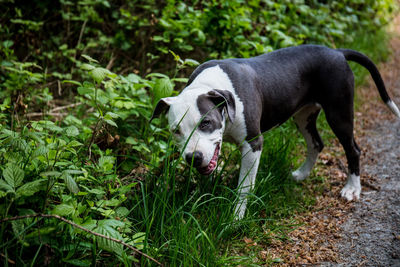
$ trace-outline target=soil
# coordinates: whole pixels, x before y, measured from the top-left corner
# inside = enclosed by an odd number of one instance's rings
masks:
[[[368,174],[370,178],[366,182],[371,190],[362,192],[361,201],[355,202],[347,219],[340,227],[342,238],[337,244],[339,259],[340,264],[331,266],[400,266],[400,120],[388,112],[386,107],[379,102],[379,97],[374,96],[375,101],[371,102],[371,92],[377,93],[372,81],[368,86],[362,89],[362,103],[368,102],[372,103],[364,106],[358,114],[358,121],[362,124],[369,123],[358,143],[365,147],[362,162],[362,172]],[[394,25],[395,35],[391,42],[392,54],[390,61],[380,66],[382,74],[393,100],[399,105],[400,99],[400,17],[397,17]],[[364,126],[358,123],[357,128]],[[368,105],[374,105],[371,109]]]
[[[342,224],[341,229],[343,238],[337,245],[339,250],[340,260],[347,266],[400,266],[400,166],[399,162],[400,158],[400,120],[394,123],[386,122],[380,123],[378,127],[367,132],[368,137],[368,144],[371,148],[370,152],[367,156],[372,159],[370,163],[364,164],[364,171],[377,178],[374,184],[377,190],[362,192],[361,201],[355,203],[352,211],[347,220]]]
[[[340,198],[340,190],[344,186],[346,178],[346,160],[342,149],[338,142],[324,148],[316,167],[318,176],[327,177],[327,182],[321,196],[317,198],[316,206],[308,213],[296,216],[297,221],[304,224],[289,234],[289,242],[279,242],[268,247],[262,252],[273,258],[283,259],[282,266],[400,266],[400,120],[393,115],[379,97],[375,84],[370,79],[367,85],[357,89],[356,95],[360,104],[358,110],[355,114],[355,132],[356,140],[362,150],[361,165],[361,182],[363,190],[359,201],[347,202]],[[393,37],[390,43],[392,53],[388,61],[378,66],[392,100],[400,107],[400,15],[394,21],[392,30]],[[311,190],[315,190],[315,185],[305,183]]]
[[[367,175],[362,176],[363,190],[360,201],[354,202],[348,211],[347,218],[341,225],[339,229],[341,237],[335,245],[337,263],[327,263],[315,264],[321,266],[400,266],[400,119],[396,119],[380,101],[374,84],[371,80],[368,86],[361,88],[361,110],[356,113],[356,132],[362,132],[361,137],[356,140],[363,147],[362,172]],[[394,102],[400,104],[400,17],[395,19],[394,30],[394,36],[391,42],[392,54],[390,61],[379,67]]]

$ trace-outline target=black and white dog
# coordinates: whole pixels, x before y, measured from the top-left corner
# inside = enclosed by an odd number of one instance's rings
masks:
[[[208,175],[215,169],[222,144],[223,137],[240,145],[242,156],[239,180],[239,189],[240,197],[235,212],[238,218],[242,218],[246,209],[246,196],[254,185],[263,144],[263,137],[261,133],[283,123],[292,117],[307,143],[307,157],[303,165],[292,173],[293,179],[300,181],[308,177],[324,145],[317,131],[316,121],[321,109],[325,112],[328,123],[344,148],[348,163],[349,172],[347,182],[341,192],[342,197],[350,201],[359,198],[361,192],[359,158],[361,153],[353,137],[353,112],[354,76],[346,60],[356,62],[368,69],[377,87],[382,99],[395,115],[400,118],[399,109],[389,97],[380,74],[373,62],[366,56],[354,50],[342,49],[332,49],[311,44],[277,50],[254,58],[214,60],[203,63],[192,74],[185,89],[178,96],[164,98],[159,101],[154,110],[153,118],[168,110],[168,118],[169,126],[181,148],[186,144],[183,155],[189,164],[193,164],[201,174]]]

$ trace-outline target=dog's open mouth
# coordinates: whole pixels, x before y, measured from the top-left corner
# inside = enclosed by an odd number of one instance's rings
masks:
[[[217,166],[217,162],[220,149],[220,144],[218,143],[215,149],[214,155],[213,156],[209,163],[206,167],[198,168],[199,173],[200,173],[203,175],[208,175],[212,173],[216,167]]]

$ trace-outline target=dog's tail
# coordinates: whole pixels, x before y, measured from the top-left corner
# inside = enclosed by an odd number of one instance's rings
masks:
[[[395,103],[391,99],[387,92],[382,78],[376,66],[368,57],[361,53],[354,50],[348,49],[336,49],[343,54],[346,60],[353,61],[361,65],[367,69],[370,73],[376,85],[382,100],[383,100],[388,107],[396,116],[400,118],[400,113],[399,109]]]

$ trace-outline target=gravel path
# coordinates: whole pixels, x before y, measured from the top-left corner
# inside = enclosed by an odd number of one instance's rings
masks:
[[[342,239],[337,244],[340,264],[329,264],[325,266],[400,266],[400,120],[387,112],[387,108],[380,102],[376,102],[364,107],[358,115],[360,120],[371,123],[372,127],[368,127],[362,138],[357,139],[360,145],[367,148],[364,152],[361,171],[374,179],[368,181],[370,191],[365,190],[366,186],[364,185],[361,200],[355,203],[348,218],[341,226]],[[391,42],[393,53],[390,61],[380,67],[381,72],[394,101],[400,106],[400,17],[396,17],[394,31],[396,35]],[[368,89],[371,93],[376,89],[372,82]],[[367,95],[362,102],[370,102],[372,97]]]
[[[367,191],[362,194],[362,201],[358,202],[354,205],[354,209],[348,220],[342,226],[342,240],[338,245],[341,260],[345,264],[338,264],[344,266],[400,266],[400,157],[400,120],[395,123],[385,122],[375,129],[365,133],[370,136],[368,143],[373,150],[367,157],[377,159],[375,164],[370,164],[364,165],[364,171],[380,179],[375,184],[378,190]]]

